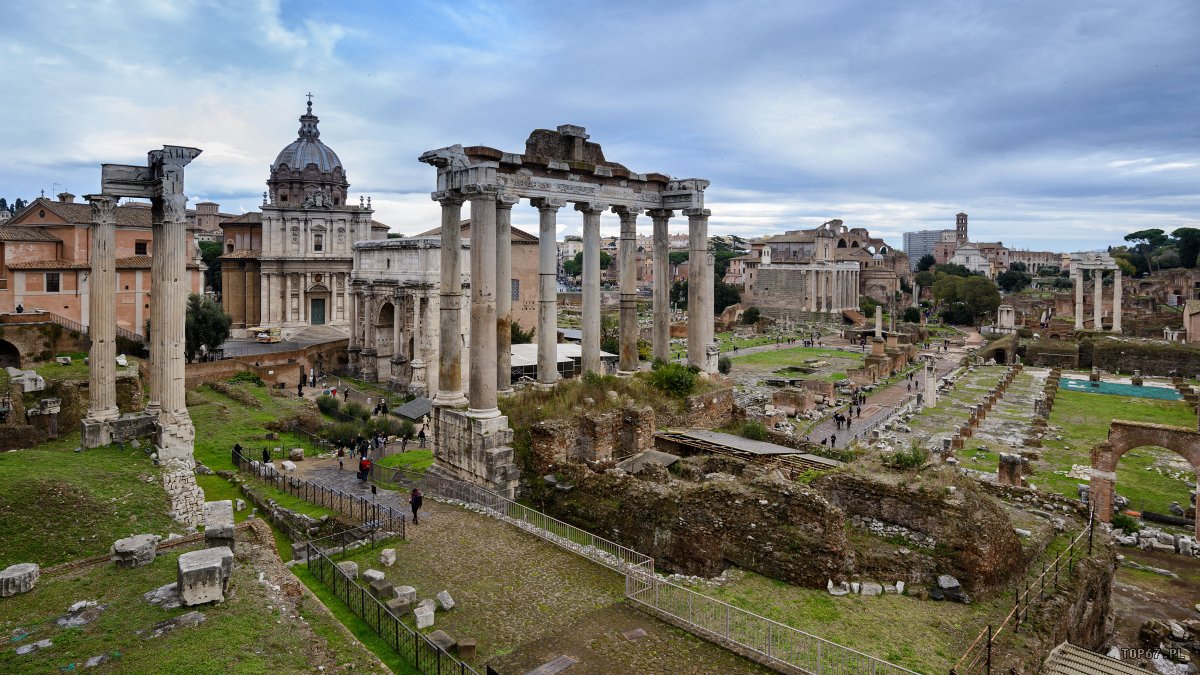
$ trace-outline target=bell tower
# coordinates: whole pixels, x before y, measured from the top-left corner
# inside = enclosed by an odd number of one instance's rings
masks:
[[[968,233],[968,214],[961,212],[956,215],[956,241],[958,245],[963,245],[969,242]]]

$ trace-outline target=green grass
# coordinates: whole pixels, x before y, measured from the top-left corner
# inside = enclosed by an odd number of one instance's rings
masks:
[[[87,380],[89,376],[89,367],[84,359],[89,355],[82,352],[58,352],[54,356],[70,356],[73,362],[69,365],[59,365],[56,361],[51,360],[33,368],[36,372],[48,381],[52,379],[70,381]],[[129,367],[136,368],[138,364],[138,359],[127,355]]]
[[[0,568],[19,562],[35,562],[43,566],[106,553],[115,539],[148,532],[166,536],[170,531],[182,532],[183,528],[166,517],[169,506],[159,478],[160,473],[143,450],[120,450],[112,446],[74,453],[80,439],[77,431],[55,441],[32,448],[0,454],[0,550]]]
[[[223,603],[194,608],[163,609],[144,601],[141,594],[175,580],[178,555],[186,550],[163,551],[150,566],[127,570],[105,563],[59,575],[43,575],[33,592],[5,599],[0,605],[0,630],[10,645],[0,652],[0,671],[7,673],[38,673],[82,670],[83,662],[94,655],[109,654],[112,660],[98,672],[254,673],[275,672],[312,672],[308,650],[315,648],[325,653],[326,663],[355,664],[357,670],[367,667],[368,654],[339,630],[330,615],[314,608],[311,600],[300,599],[296,612],[308,625],[281,613],[264,585],[258,583],[255,566],[242,558],[235,566],[229,593]],[[53,621],[79,600],[91,600],[107,606],[97,619],[80,628],[61,629]],[[158,622],[200,609],[206,620],[197,626],[180,628],[151,639],[137,632],[153,628]],[[18,657],[8,639],[18,627],[30,633],[15,643],[19,645],[50,638],[53,647]],[[324,640],[314,640],[313,633]]]
[[[423,473],[433,464],[433,451],[429,449],[422,450],[418,449],[396,454],[390,455],[381,459],[377,462],[380,466],[396,468],[400,468],[419,473]]]
[[[1068,471],[1072,465],[1090,465],[1090,451],[1093,446],[1106,440],[1112,419],[1121,419],[1196,428],[1196,413],[1186,402],[1126,397],[1059,390],[1049,422],[1051,427],[1060,427],[1060,431],[1051,431],[1044,440],[1038,473],[1028,479],[1040,488],[1072,497],[1077,497],[1077,485],[1086,481],[1055,474],[1053,470]],[[1189,490],[1194,483],[1194,475],[1185,471],[1186,481],[1177,480],[1148,469],[1165,461],[1176,461],[1180,457],[1166,448],[1142,447],[1128,451],[1120,460],[1117,467],[1116,492],[1130,499],[1132,509],[1167,513],[1171,501],[1187,504]],[[1062,441],[1053,440],[1056,433],[1063,437]]]
[[[365,646],[384,662],[395,673],[402,675],[421,675],[419,671],[398,655],[387,642],[372,629],[370,625],[356,615],[326,586],[310,573],[305,565],[297,565],[291,568],[292,573],[313,592],[338,620],[344,626]]]
[[[782,367],[792,365],[802,365],[805,359],[827,359],[834,358],[852,361],[856,366],[863,361],[863,355],[859,353],[824,348],[792,347],[730,357],[735,365],[746,365],[772,367]]]
[[[189,391],[189,412],[196,428],[195,457],[214,470],[233,470],[231,451],[235,444],[241,444],[252,457],[257,457],[263,448],[283,448],[304,447],[306,455],[316,454],[317,449],[310,439],[294,433],[282,433],[279,440],[261,440],[268,430],[265,425],[269,422],[291,416],[305,409],[297,399],[272,396],[267,388],[243,383],[235,386],[251,394],[261,404],[260,408],[245,406],[205,386]]]

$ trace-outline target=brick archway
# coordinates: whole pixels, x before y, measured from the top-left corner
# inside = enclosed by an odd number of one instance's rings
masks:
[[[1097,518],[1104,522],[1111,522],[1113,495],[1116,478],[1115,470],[1119,459],[1130,449],[1145,446],[1157,446],[1170,449],[1188,461],[1200,477],[1200,431],[1182,427],[1121,420],[1112,420],[1107,441],[1093,447],[1091,451],[1092,476],[1089,494]],[[1200,511],[1198,511],[1195,527],[1197,535],[1200,538]]]

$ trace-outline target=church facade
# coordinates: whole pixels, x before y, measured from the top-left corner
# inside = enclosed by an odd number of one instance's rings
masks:
[[[319,139],[318,118],[312,114],[311,100],[305,114],[301,116],[297,139],[282,149],[271,166],[260,214],[250,214],[222,223],[225,252],[222,256],[222,303],[232,318],[235,332],[258,327],[300,328],[325,325],[349,334],[352,320],[351,289],[354,242],[386,239],[387,226],[372,220],[373,209],[360,197],[358,204],[348,203],[348,177],[338,155]]]

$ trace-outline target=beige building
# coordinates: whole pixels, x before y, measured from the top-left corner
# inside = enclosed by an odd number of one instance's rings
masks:
[[[353,205],[347,202],[348,178],[339,156],[319,139],[318,121],[309,102],[307,111],[302,117],[297,139],[282,149],[271,166],[268,187],[257,223],[250,214],[222,224],[226,251],[222,258],[223,306],[234,318],[234,330],[263,326],[290,328],[327,325],[348,333],[351,325],[350,299],[353,258],[352,246],[355,242],[386,239],[387,226],[372,220],[369,202]]]

